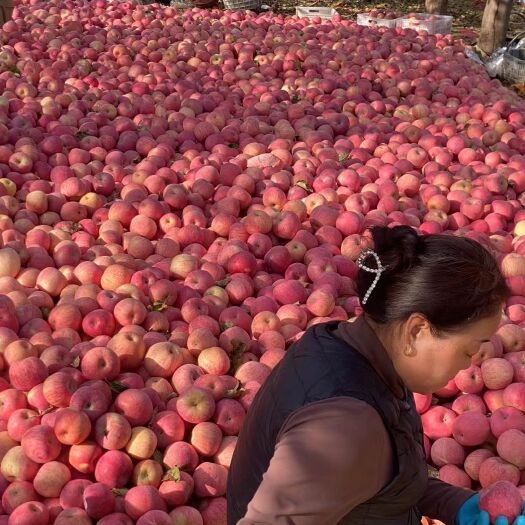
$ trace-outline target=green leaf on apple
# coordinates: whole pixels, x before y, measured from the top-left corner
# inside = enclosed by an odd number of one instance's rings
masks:
[[[162,301],[155,301],[155,302],[151,304],[146,308],[151,312],[161,312],[167,309],[169,307]]]
[[[241,354],[245,352],[247,348],[246,349],[246,344],[241,341],[234,339],[232,341],[232,353],[239,354]]]
[[[120,195],[118,190],[116,190],[108,196],[106,204],[103,206],[109,208],[114,201],[119,200]]]
[[[49,407],[43,410],[39,411],[39,416],[42,416],[52,412],[55,410],[55,407],[49,406]]]
[[[111,390],[116,393],[120,393],[128,389],[128,387],[122,383],[117,381],[106,381]]]
[[[303,189],[309,193],[313,193],[313,189],[311,187],[306,181],[302,180],[300,181],[298,181],[295,185]]]
[[[82,140],[84,138],[91,136],[91,134],[87,132],[84,131],[80,131],[75,134],[75,138],[78,140]]]
[[[164,455],[162,451],[161,450],[157,448],[154,452],[152,456],[152,459],[158,463],[160,463],[162,466],[163,464],[163,459]]]
[[[21,76],[21,72],[19,68],[15,65],[12,65],[8,67],[8,71],[12,72],[13,74],[17,76]]]
[[[237,370],[242,363],[242,354],[247,350],[246,344],[240,341],[232,340],[232,350],[230,354],[230,358],[231,366],[228,374],[233,375]]]
[[[220,328],[222,332],[234,326],[234,324],[230,322],[220,323]]]
[[[125,488],[112,488],[111,491],[113,495],[118,496],[125,496],[129,489]]]
[[[164,481],[180,481],[181,477],[181,475],[179,467],[175,466],[168,470],[162,479]]]
[[[241,384],[238,380],[236,386],[232,389],[227,390],[226,394],[225,392],[225,397],[228,398],[234,399],[239,397],[243,395],[244,394],[246,390],[245,389],[241,387]]]
[[[223,279],[216,282],[216,286],[222,287],[222,288],[226,287],[231,281],[231,277],[227,277]]]
[[[432,466],[427,464],[428,475],[430,477],[428,478],[439,479],[439,472],[436,468]]]

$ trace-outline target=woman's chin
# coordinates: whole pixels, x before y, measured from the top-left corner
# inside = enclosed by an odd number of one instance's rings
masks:
[[[443,385],[433,385],[429,384],[419,385],[416,388],[412,389],[412,392],[417,393],[423,395],[427,395],[432,394],[437,391],[444,387],[446,383]]]

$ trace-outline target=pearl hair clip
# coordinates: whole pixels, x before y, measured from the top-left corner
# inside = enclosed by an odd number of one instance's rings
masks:
[[[377,285],[381,276],[382,272],[386,269],[382,264],[377,254],[374,250],[370,249],[366,249],[361,253],[356,262],[357,266],[361,269],[367,272],[376,274],[375,278],[367,291],[363,297],[362,304],[366,304],[371,294]],[[376,260],[377,268],[372,268],[366,265],[365,261],[368,257],[372,257]]]

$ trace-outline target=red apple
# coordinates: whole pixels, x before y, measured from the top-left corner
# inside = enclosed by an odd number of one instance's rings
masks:
[[[63,408],[57,415],[54,426],[54,431],[57,438],[62,444],[73,445],[81,443],[88,438],[91,432],[91,422],[87,414],[78,410],[71,408]]]
[[[61,443],[58,441],[52,428],[45,425],[37,425],[27,430],[22,437],[21,445],[24,453],[29,459],[37,463],[46,463],[55,459],[60,455],[61,449]]]

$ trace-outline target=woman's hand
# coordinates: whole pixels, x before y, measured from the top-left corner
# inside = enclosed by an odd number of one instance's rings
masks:
[[[488,513],[479,509],[479,493],[466,500],[465,503],[460,508],[456,517],[456,525],[491,525],[490,519]],[[508,519],[502,516],[498,517],[496,521],[492,525],[525,525],[525,501],[522,510],[522,515],[516,518],[512,524],[509,524]]]

